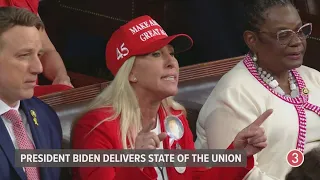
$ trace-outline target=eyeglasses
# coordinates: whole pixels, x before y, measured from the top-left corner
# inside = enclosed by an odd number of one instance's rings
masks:
[[[272,34],[276,36],[278,42],[282,45],[286,45],[291,42],[292,38],[293,40],[294,35],[296,35],[302,40],[306,39],[312,32],[312,23],[307,23],[302,26],[296,31],[290,30],[292,29],[281,30],[276,33],[270,32],[260,31],[260,33],[263,33]]]

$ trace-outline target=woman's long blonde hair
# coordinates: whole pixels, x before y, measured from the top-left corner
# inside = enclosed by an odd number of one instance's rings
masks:
[[[134,91],[128,79],[132,68],[135,61],[135,57],[131,57],[125,62],[119,70],[113,81],[93,100],[85,111],[84,114],[92,110],[103,107],[112,107],[113,114],[110,118],[104,119],[93,128],[89,133],[91,132],[98,126],[104,122],[113,120],[118,117],[120,117],[120,133],[122,144],[124,149],[128,149],[127,142],[127,138],[131,148],[134,148],[134,140],[138,133],[142,129],[141,118],[141,112],[139,106],[138,100]],[[186,112],[184,107],[175,101],[174,102],[173,97],[168,97],[161,102],[161,105],[166,109],[172,108],[176,110],[182,110],[183,114],[186,115]],[[75,126],[77,121],[76,120],[74,124]]]

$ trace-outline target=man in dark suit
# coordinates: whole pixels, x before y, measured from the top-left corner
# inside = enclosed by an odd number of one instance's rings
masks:
[[[34,89],[36,85],[37,75],[41,73],[43,68],[39,59],[43,53],[42,45],[39,31],[43,31],[44,26],[39,17],[27,10],[10,7],[1,7],[0,10],[0,163],[0,180],[36,180],[40,179],[49,180],[55,180],[59,179],[61,169],[57,168],[15,167],[15,149],[61,149],[62,131],[58,117],[54,110],[37,98],[33,97]]]

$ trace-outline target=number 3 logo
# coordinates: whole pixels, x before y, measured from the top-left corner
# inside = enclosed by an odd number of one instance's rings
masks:
[[[119,60],[123,58],[129,54],[129,52],[128,48],[126,48],[124,44],[123,42],[121,46],[120,47],[120,51],[118,47],[116,50],[117,56],[117,60]]]
[[[296,162],[297,164],[299,160],[298,159],[298,154],[297,153],[293,153],[292,155],[294,159],[293,161],[292,159],[292,163],[296,164]]]
[[[301,151],[294,149],[296,150],[291,150],[287,155],[287,161],[289,165],[293,167],[297,167],[301,165],[304,161],[304,155]]]

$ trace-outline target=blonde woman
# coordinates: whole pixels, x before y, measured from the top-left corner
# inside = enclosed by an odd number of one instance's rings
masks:
[[[184,149],[194,149],[193,137],[188,125],[185,109],[171,98],[178,92],[179,65],[174,56],[174,49],[172,45],[179,40],[186,47],[175,46],[176,51],[180,52],[189,49],[192,45],[192,40],[189,36],[181,34],[168,37],[159,24],[148,16],[141,16],[120,27],[111,37],[106,47],[107,66],[115,76],[114,80],[91,104],[89,108],[81,118],[74,124],[72,138],[72,147],[76,149],[171,149],[179,148]],[[245,149],[248,156],[247,167],[229,168],[217,168],[205,169],[201,168],[147,167],[143,168],[107,167],[99,167],[73,168],[74,179],[97,180],[109,180],[113,179],[120,180],[135,179],[144,180],[167,179],[171,180],[180,179],[190,180],[199,178],[206,179],[242,179],[250,170],[253,166],[253,155],[266,147],[266,139],[263,131],[259,126],[272,112],[267,111],[253,123],[237,135],[229,148]],[[165,132],[164,120],[169,114],[179,118],[184,129],[183,136],[178,140],[171,139]]]

